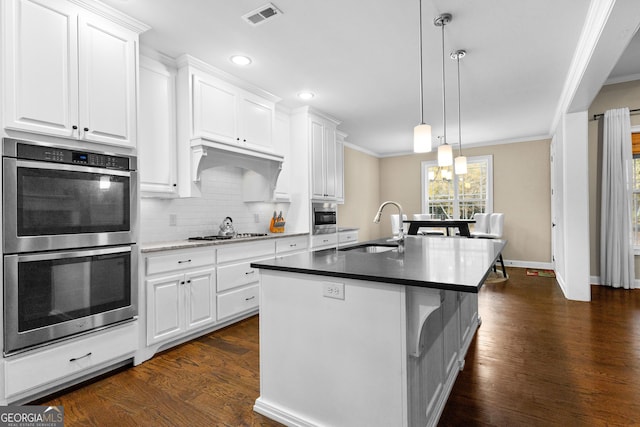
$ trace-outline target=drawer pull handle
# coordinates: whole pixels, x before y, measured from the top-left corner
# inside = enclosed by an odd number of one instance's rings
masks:
[[[69,359],[69,362],[72,362],[77,361],[81,359],[86,358],[92,355],[92,352],[90,352],[82,356],[78,357],[76,357]]]
[[[245,275],[254,274],[255,272],[255,270],[253,270],[245,272]]]
[[[245,298],[245,301],[249,301],[250,300],[255,299],[255,296],[253,296]]]
[[[290,244],[290,247],[295,247],[298,245],[296,244]]]
[[[193,260],[189,259],[187,260],[180,260],[179,259],[178,264],[186,263],[189,263]]]

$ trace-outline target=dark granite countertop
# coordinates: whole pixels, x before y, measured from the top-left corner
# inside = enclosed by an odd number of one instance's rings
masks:
[[[407,236],[405,240],[405,254],[399,254],[397,250],[378,253],[366,253],[350,250],[342,250],[330,249],[281,257],[252,263],[252,267],[263,269],[389,283],[477,293],[489,272],[506,244],[506,240],[497,240],[454,237],[422,236]],[[356,244],[348,249],[369,244],[380,244],[387,245],[393,243],[389,238]]]

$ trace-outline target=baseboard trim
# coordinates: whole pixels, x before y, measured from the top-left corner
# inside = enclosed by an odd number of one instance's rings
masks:
[[[605,286],[600,283],[600,276],[590,276],[590,285]],[[638,279],[636,278],[634,282],[634,288],[636,289],[640,288],[640,279]]]
[[[253,409],[254,411],[271,419],[291,427],[317,427],[317,425],[308,422],[271,404],[266,402],[260,397],[255,402]]]
[[[546,262],[537,262],[517,260],[510,260],[504,259],[505,266],[514,267],[525,268],[548,269],[553,269],[552,263]]]

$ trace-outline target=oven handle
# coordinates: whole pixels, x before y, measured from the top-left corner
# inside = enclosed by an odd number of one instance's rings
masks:
[[[91,167],[78,165],[73,165],[54,163],[49,163],[37,161],[20,160],[16,160],[16,167],[24,167],[36,169],[59,170],[78,172],[84,172],[105,175],[112,175],[126,177],[130,177],[132,171],[123,171],[112,169]]]
[[[88,256],[94,256],[107,255],[131,252],[132,251],[131,246],[126,246],[124,247],[115,247],[98,249],[84,250],[79,250],[47,253],[20,255],[12,255],[17,257],[17,262],[23,262],[40,261],[73,258]]]

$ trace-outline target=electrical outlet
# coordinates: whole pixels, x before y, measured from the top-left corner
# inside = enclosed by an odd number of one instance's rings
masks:
[[[344,283],[326,282],[322,282],[323,290],[323,296],[325,297],[337,299],[344,300],[345,296],[344,295]]]
[[[177,226],[177,214],[169,214],[169,226]]]

